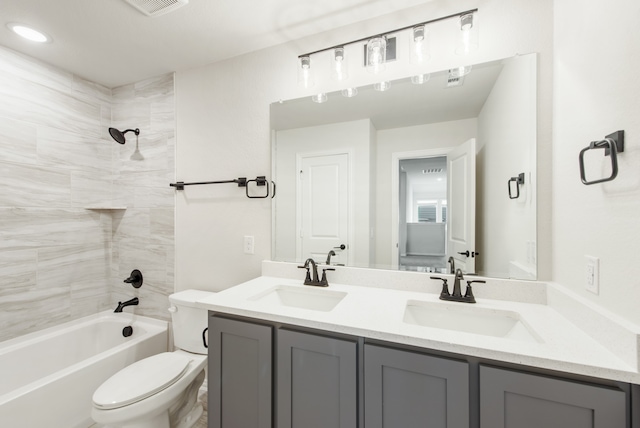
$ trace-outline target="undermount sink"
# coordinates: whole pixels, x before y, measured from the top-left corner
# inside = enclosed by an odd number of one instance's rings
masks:
[[[428,327],[503,338],[514,340],[533,342],[542,342],[539,336],[528,326],[517,312],[477,307],[462,303],[453,304],[436,302],[428,302],[413,300],[409,300],[406,306],[403,319],[405,323]]]
[[[348,294],[345,292],[323,289],[307,286],[308,287],[283,285],[277,285],[248,299],[252,301],[258,301],[266,305],[290,307],[329,312]]]

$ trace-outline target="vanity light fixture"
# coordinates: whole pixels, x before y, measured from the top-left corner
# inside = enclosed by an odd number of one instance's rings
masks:
[[[20,36],[30,41],[38,43],[47,43],[52,41],[51,37],[40,31],[22,24],[14,23],[8,23],[7,27]]]
[[[478,48],[478,39],[477,35],[478,27],[476,19],[477,8],[403,27],[334,46],[303,54],[298,56],[298,84],[304,88],[310,88],[315,83],[311,67],[311,57],[316,54],[331,50],[331,78],[340,81],[346,80],[348,76],[348,70],[345,52],[348,45],[364,42],[364,63],[367,70],[376,75],[385,69],[385,62],[395,58],[395,54],[389,46],[395,46],[395,37],[389,37],[395,33],[411,30],[411,37],[410,62],[417,64],[422,64],[430,58],[429,47],[429,24],[446,20],[456,20],[457,33],[455,52],[462,54],[467,54]],[[425,83],[428,79],[429,74],[418,74],[411,80],[415,83]],[[388,90],[388,82],[382,82],[373,86],[377,90]],[[314,102],[325,102],[319,95],[314,95]],[[356,88],[346,89],[348,95],[351,90]]]

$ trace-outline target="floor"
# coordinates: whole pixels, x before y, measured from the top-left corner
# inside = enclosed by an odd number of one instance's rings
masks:
[[[207,428],[207,414],[208,416],[207,409],[207,394],[205,393],[200,395],[199,399],[202,403],[204,408],[204,412],[197,422],[193,427],[194,428]],[[94,424],[87,428],[102,428],[103,426],[98,424]]]

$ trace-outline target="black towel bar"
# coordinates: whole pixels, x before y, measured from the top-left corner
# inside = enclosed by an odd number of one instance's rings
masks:
[[[170,183],[170,186],[176,188],[176,190],[184,190],[185,186],[196,185],[218,184],[237,183],[238,187],[245,187],[245,193],[248,198],[267,198],[271,194],[271,198],[275,197],[275,191],[276,187],[275,182],[271,181],[273,188],[273,192],[271,193],[269,183],[265,176],[258,176],[254,179],[247,180],[247,177],[240,177],[236,179],[217,181],[195,182],[185,182],[179,181],[175,183]],[[263,195],[255,196],[249,195],[249,183],[253,182],[258,186],[266,186],[266,193]]]

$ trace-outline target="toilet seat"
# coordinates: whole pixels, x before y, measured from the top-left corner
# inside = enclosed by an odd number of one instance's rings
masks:
[[[173,352],[165,352],[138,361],[126,367],[104,382],[95,392],[93,396],[93,403],[96,408],[106,410],[120,408],[142,400],[155,394],[171,385],[181,378],[188,369],[191,362],[190,358],[182,354]]]

